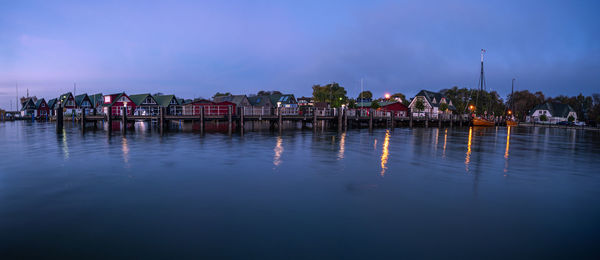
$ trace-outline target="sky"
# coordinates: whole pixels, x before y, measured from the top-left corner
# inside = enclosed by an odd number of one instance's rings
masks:
[[[411,97],[423,88],[435,91],[454,86],[475,88],[479,78],[481,48],[486,49],[485,68],[488,89],[498,91],[504,98],[510,91],[512,78],[516,79],[515,90],[543,91],[548,96],[600,93],[600,23],[596,13],[600,6],[598,1],[362,1],[239,1],[235,0],[205,1],[20,1],[0,0],[0,107],[9,108],[11,100],[15,104],[17,83],[20,96],[28,94],[49,99],[77,88],[76,93],[173,93],[183,98],[210,97],[217,91],[238,94],[253,94],[260,90],[278,90],[298,96],[311,96],[313,84],[341,83],[351,97],[358,96],[364,78],[364,89],[372,91],[375,97],[399,92]]]

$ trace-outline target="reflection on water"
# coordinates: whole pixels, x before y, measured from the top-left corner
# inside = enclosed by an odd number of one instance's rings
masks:
[[[357,129],[345,133],[312,131],[250,132],[229,136],[224,133],[167,133],[159,137],[157,129],[133,129],[127,132],[81,131],[75,123],[57,133],[53,124],[24,122],[0,123],[0,249],[1,259],[43,258],[108,259],[133,258],[192,258],[196,259],[239,258],[281,259],[292,255],[296,258],[336,259],[478,259],[491,253],[502,260],[524,257],[539,259],[597,259],[600,228],[600,160],[600,132],[569,129],[513,127],[483,128],[398,128],[393,131]]]
[[[341,135],[340,140],[338,156],[338,160],[340,160],[344,158],[345,146],[346,132],[343,132]]]
[[[122,138],[121,144],[123,157],[124,164],[125,162],[125,167],[128,168],[129,166],[129,148],[127,139],[124,135]]]
[[[468,173],[469,169],[469,165],[471,157],[471,147],[472,143],[473,127],[469,127],[468,139],[467,146],[467,150],[466,154],[465,163],[466,170]]]
[[[276,145],[274,149],[274,155],[273,162],[274,166],[279,166],[281,163],[281,156],[284,150],[282,144],[282,138],[281,136],[277,136],[277,140]]]
[[[384,141],[382,149],[381,162],[381,176],[384,176],[385,172],[387,168],[386,163],[387,165],[389,152],[388,148],[390,139],[390,131],[386,129]]]

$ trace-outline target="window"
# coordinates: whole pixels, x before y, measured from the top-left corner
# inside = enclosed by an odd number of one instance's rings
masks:
[[[144,102],[144,104],[155,104],[154,100],[150,97],[147,97]]]
[[[256,101],[257,105],[259,102],[260,104],[261,98],[257,98]]]
[[[175,98],[173,98],[170,103],[172,105],[177,105],[177,102]]]
[[[105,96],[104,99],[104,103],[111,103],[111,96]]]

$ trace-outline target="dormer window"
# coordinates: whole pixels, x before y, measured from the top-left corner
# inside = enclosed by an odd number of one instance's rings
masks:
[[[104,99],[104,103],[111,103],[111,96],[105,96]]]

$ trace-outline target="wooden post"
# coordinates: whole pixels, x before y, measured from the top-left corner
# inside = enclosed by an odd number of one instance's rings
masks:
[[[373,129],[373,109],[369,109],[368,112],[369,110],[369,131],[371,132]]]
[[[84,132],[85,130],[85,125],[86,121],[85,116],[85,109],[82,109],[81,120],[81,131]]]
[[[63,110],[62,105],[59,104],[59,105],[56,111],[57,117],[57,131],[62,131],[63,125]]]
[[[342,132],[343,126],[343,110],[340,106],[340,108],[337,108],[338,118],[338,132]]]
[[[241,107],[240,110],[240,121],[239,119],[240,123],[240,134],[243,135],[244,131],[244,116],[245,112],[243,107]]]
[[[108,128],[109,134],[112,132],[112,119],[113,121],[112,114],[112,106],[110,106],[107,108],[108,112],[105,116],[107,117]]]
[[[122,118],[122,127],[123,133],[126,133],[127,129],[127,107],[123,106],[125,107],[122,107],[122,115],[121,120]]]
[[[164,121],[164,107],[160,107],[159,112],[159,131],[162,136],[164,133],[165,122]]]
[[[462,127],[463,125],[463,117],[461,114],[459,117],[459,126]]]
[[[94,129],[97,129],[97,120],[95,119],[94,118],[93,123]],[[93,111],[92,113],[95,117],[97,114],[97,109],[95,108],[94,107],[92,111]]]
[[[428,127],[429,119],[429,114],[426,114],[425,117],[425,127],[427,128]]]
[[[282,108],[280,107],[279,106],[277,110],[278,112],[278,128],[281,133],[282,127],[282,111],[281,113]]]
[[[200,112],[200,129],[202,135],[204,132],[204,106],[199,106]]]
[[[456,115],[451,115],[450,118],[450,127],[453,127],[453,123],[455,116]]]
[[[344,130],[347,130],[348,128],[348,120],[347,109],[343,109],[343,114],[344,120],[343,124],[344,126]]]
[[[438,115],[438,127],[441,128],[442,126],[442,118],[443,116],[439,114]]]
[[[228,107],[228,134],[231,135],[232,131],[232,107],[230,104]]]
[[[316,131],[317,123],[317,112],[315,107],[313,107],[313,131],[317,132]]]

